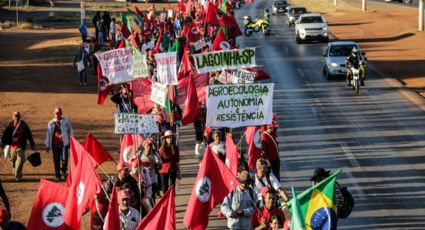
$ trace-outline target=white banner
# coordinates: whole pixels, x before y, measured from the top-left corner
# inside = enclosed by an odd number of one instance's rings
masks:
[[[158,82],[159,82],[166,85],[176,85],[178,84],[177,77],[177,53],[175,52],[169,52],[165,53],[161,53],[155,54],[155,58],[157,66],[157,74]]]
[[[133,69],[132,48],[119,48],[121,49],[116,49],[100,53],[98,52],[94,54],[97,58],[102,68],[102,72],[104,76],[108,78],[110,84],[117,84],[126,82],[134,80],[132,73],[133,73]]]
[[[241,69],[237,69],[232,72],[232,76],[231,81],[233,84],[239,84],[254,83],[255,78],[257,73],[246,70]]]
[[[234,69],[256,67],[255,58],[255,48],[244,48],[246,49],[229,50],[212,52],[197,54],[192,55],[195,61],[195,65],[199,73],[204,73],[212,71]]]
[[[155,120],[155,114],[148,114],[126,113],[114,113],[115,122],[115,126],[114,133],[117,134],[144,134],[157,133],[159,132],[157,124]]]
[[[166,103],[166,98],[168,90],[167,85],[164,85],[160,83],[154,82],[152,84],[152,90],[150,100],[165,107],[166,106],[165,101]]]
[[[256,126],[269,124],[272,122],[273,106],[273,97],[274,83],[269,83],[265,84],[255,84],[221,85],[209,85],[207,88],[207,99],[206,97],[207,114],[206,127],[216,128],[225,127],[231,128],[247,126]]]
[[[134,78],[145,78],[150,75],[149,74],[147,66],[147,60],[146,55],[141,54],[139,50],[136,49],[138,48],[133,47],[133,74]]]

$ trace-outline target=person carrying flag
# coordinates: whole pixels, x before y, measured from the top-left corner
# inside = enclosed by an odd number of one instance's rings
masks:
[[[272,217],[273,216],[278,216],[281,220],[281,224],[285,218],[283,211],[277,207],[276,206],[276,193],[274,190],[267,188],[269,187],[264,187],[261,191],[262,198],[264,203],[264,206],[260,208],[255,210],[254,214],[251,220],[251,224],[253,229],[258,230],[271,229]]]

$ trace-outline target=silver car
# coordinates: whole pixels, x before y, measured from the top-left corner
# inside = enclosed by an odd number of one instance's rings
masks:
[[[301,6],[289,6],[285,9],[287,10],[286,16],[287,14],[287,20],[286,22],[288,26],[290,26],[295,23],[295,22],[301,14],[309,13],[305,7]]]
[[[274,0],[272,6],[272,14],[275,15],[281,13],[282,13],[282,14],[286,12],[286,8],[288,7],[288,4],[286,0]]]
[[[332,42],[328,43],[328,47],[326,49],[323,54],[324,59],[323,60],[323,75],[327,77],[328,79],[334,76],[345,76],[347,71],[346,68],[345,61],[348,56],[349,57],[354,46],[359,50],[360,60],[367,60],[364,56],[366,54],[361,52],[356,42],[352,41],[339,41],[337,42]]]

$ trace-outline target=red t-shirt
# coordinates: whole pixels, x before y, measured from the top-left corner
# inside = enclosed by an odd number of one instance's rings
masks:
[[[55,124],[53,136],[53,144],[58,145],[63,144],[63,138],[61,133],[60,124],[61,126],[61,121],[59,120],[60,121],[55,121]]]
[[[90,211],[90,220],[91,225],[90,229],[93,230],[102,230],[103,228],[104,221],[107,214],[108,210],[109,203],[104,204],[97,202],[97,208],[95,198],[92,198],[88,204],[88,207]],[[100,216],[99,214],[100,212]]]
[[[162,160],[162,166],[160,170],[159,169],[159,173],[163,173],[176,172],[177,170],[177,164],[179,161],[179,152],[178,147],[175,147],[176,151],[174,154],[172,153],[171,148],[169,148],[166,150],[162,149],[162,148],[159,150],[160,156]]]
[[[23,132],[23,124],[20,124],[18,128],[16,123],[15,125],[13,121],[13,129],[15,130],[13,135],[12,138],[11,148],[14,149],[20,148],[20,142],[22,138]]]
[[[261,142],[266,155],[269,160],[273,160],[279,157],[278,143],[277,139],[273,134],[269,134],[265,132],[263,132],[262,135]]]
[[[253,228],[255,228],[262,224],[262,219],[266,219],[269,224],[271,221],[271,217],[275,215],[279,216],[282,218],[283,222],[285,222],[285,218],[284,214],[282,210],[278,208],[274,208],[271,210],[269,210],[263,206],[263,207],[260,208],[260,211],[257,210],[259,209],[256,209],[251,219],[251,224]],[[266,229],[271,229],[269,225],[268,224]]]

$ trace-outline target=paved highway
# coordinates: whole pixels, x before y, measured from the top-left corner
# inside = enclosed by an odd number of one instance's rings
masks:
[[[296,44],[293,27],[286,26],[284,16],[280,15],[271,17],[271,36],[265,38],[261,33],[248,37],[244,37],[238,40],[241,47],[258,46],[256,60],[272,77],[271,81],[275,82],[274,112],[278,113],[281,167],[281,177],[288,193],[293,185],[299,193],[310,185],[309,179],[316,167],[324,167],[331,170],[342,169],[342,173],[338,180],[343,186],[348,186],[355,199],[356,205],[350,217],[339,221],[339,229],[424,229],[425,219],[425,128],[424,100],[407,91],[396,81],[389,78],[374,67],[372,62],[368,66],[368,80],[358,96],[348,88],[344,80],[328,80],[322,76],[322,53],[327,44],[320,43]],[[183,129],[182,133],[183,145],[190,149],[182,162],[182,170],[187,179],[183,180],[180,200],[177,204],[179,222],[194,181],[197,171],[197,166],[193,156],[192,130]],[[237,15],[242,29],[242,15],[261,16],[265,7],[271,6],[263,0],[238,10]],[[210,217],[210,229],[223,229],[226,221],[216,221],[215,212]]]

